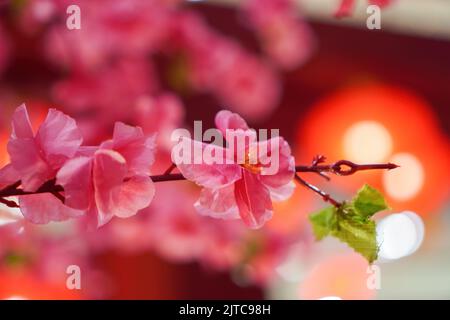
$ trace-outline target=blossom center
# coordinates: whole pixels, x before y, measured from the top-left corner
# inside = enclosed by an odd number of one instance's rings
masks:
[[[254,161],[251,161],[251,158],[249,153],[246,153],[244,161],[244,163],[239,165],[254,174],[260,174],[262,169],[262,165],[259,163],[258,162],[254,163]]]

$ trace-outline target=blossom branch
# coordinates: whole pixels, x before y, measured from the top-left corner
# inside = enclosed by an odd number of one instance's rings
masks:
[[[300,177],[297,173],[316,173],[329,180],[330,178],[324,173],[330,173],[341,176],[347,176],[352,175],[360,171],[375,170],[391,170],[399,167],[393,163],[381,164],[356,164],[347,160],[341,160],[332,164],[326,165],[322,164],[326,158],[322,156],[316,156],[310,166],[303,165],[299,165],[295,167],[296,174],[295,179],[302,185],[320,195],[324,200],[336,206],[342,205],[329,195]],[[4,199],[8,197],[29,195],[34,194],[51,193],[64,203],[65,199],[61,192],[64,192],[63,187],[56,184],[56,179],[52,179],[43,184],[39,189],[33,192],[25,191],[20,188],[21,182],[19,181],[1,190],[0,191],[0,202],[10,207],[18,207],[18,204],[11,200]],[[150,176],[153,182],[181,181],[186,179],[181,173],[170,173],[177,167],[173,163],[163,174]]]

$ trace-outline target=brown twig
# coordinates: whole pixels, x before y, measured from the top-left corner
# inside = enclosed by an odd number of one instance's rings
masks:
[[[338,208],[342,205],[342,204],[333,198],[328,194],[321,190],[317,187],[309,183],[303,179],[297,174],[296,173],[295,178],[300,184],[301,184],[316,193],[321,196],[324,201],[330,203],[334,206]]]
[[[333,164],[327,165],[296,166],[296,172],[308,172],[323,173],[327,172],[335,174],[341,176],[348,176],[360,171],[375,170],[390,170],[398,168],[399,166],[391,163],[383,164],[366,164],[360,165],[347,160],[341,160]]]
[[[330,173],[342,176],[348,176],[360,171],[371,170],[390,170],[399,167],[393,163],[383,164],[366,164],[360,165],[346,160],[342,160],[330,165],[326,165],[320,164],[325,161],[325,157],[319,156],[313,159],[312,165],[306,166],[296,166],[296,173],[305,172],[317,173],[328,180],[331,179],[324,173]],[[0,190],[0,202],[10,207],[17,207],[18,205],[13,201],[4,198],[15,196],[21,196],[34,194],[51,193],[64,203],[65,199],[63,195],[64,190],[62,186],[56,184],[56,179],[52,179],[43,184],[39,189],[33,192],[25,191],[20,188],[21,182],[19,181]],[[171,173],[177,166],[173,164],[161,175],[154,175],[150,176],[153,182],[180,181],[186,179],[181,173]],[[335,205],[340,205],[340,203],[318,188],[308,183],[296,174],[295,178],[298,182],[322,196],[323,199]]]
[[[171,173],[176,167],[176,166],[173,162],[170,167],[164,172],[164,175],[167,175]]]

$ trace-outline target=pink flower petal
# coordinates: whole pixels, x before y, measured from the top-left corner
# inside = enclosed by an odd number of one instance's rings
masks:
[[[34,135],[29,117],[26,106],[25,104],[21,104],[15,111],[12,117],[12,138],[26,139],[35,137]]]
[[[54,221],[63,221],[68,219],[83,216],[84,211],[72,209],[66,206],[52,194],[44,193],[46,194],[38,194],[22,196],[19,197],[19,203],[21,211],[25,218],[36,224],[45,224]]]
[[[224,137],[226,136],[226,130],[229,129],[234,130],[238,129],[247,130],[249,129],[247,124],[245,120],[239,115],[237,113],[233,113],[227,110],[223,110],[219,112],[218,112],[215,118],[215,123],[217,128],[220,130]]]
[[[153,164],[155,157],[154,157],[156,146],[155,140],[157,135],[146,137],[140,127],[135,127],[127,125],[121,122],[116,122],[112,142],[112,148],[123,156],[127,163],[128,169],[131,174],[150,175],[150,166]]]
[[[124,183],[127,172],[126,161],[119,153],[111,150],[100,150],[95,153],[93,173],[95,193],[95,200],[98,211],[98,225],[101,226],[110,220],[113,216],[124,217],[132,216],[142,209],[149,205],[154,195],[154,189],[153,184],[150,178],[145,176],[135,176]]]
[[[186,179],[193,181],[199,185],[208,188],[214,188],[223,187],[231,184],[241,178],[241,169],[239,165],[235,164],[226,164],[226,149],[210,144],[206,144],[184,137],[180,143],[184,144],[184,149],[190,148],[191,152],[189,159],[186,157],[185,161],[174,161],[180,171]],[[223,164],[214,163],[211,159],[205,161],[204,156],[206,149],[209,150],[208,154],[215,154],[219,156]]]
[[[76,154],[76,156],[93,157],[95,153],[99,148],[98,146],[80,146]]]
[[[264,165],[262,166],[260,179],[262,183],[272,188],[278,188],[289,183],[294,178],[295,170],[295,161],[291,154],[291,150],[289,144],[281,137],[276,137],[269,140],[260,142],[258,144],[258,158]]]
[[[98,212],[98,225],[101,226],[108,222],[114,215],[113,210],[114,212],[115,203],[113,202],[114,194],[120,193],[120,189],[127,172],[125,159],[117,152],[110,150],[100,150],[95,153],[93,172],[93,177],[95,192],[95,201]]]
[[[66,162],[62,168],[57,172],[57,184],[60,185],[64,188],[65,200],[66,205],[72,208],[82,210],[87,210],[91,204],[93,190],[92,179],[92,158],[86,157],[77,157]]]
[[[13,165],[9,164],[4,167],[0,169],[0,188],[3,188],[12,184],[20,180],[20,177],[17,172],[12,166]]]
[[[240,219],[239,213],[238,206],[237,208],[234,192],[234,184],[226,187],[215,189],[203,188],[201,192],[200,196],[198,200],[194,206],[201,215],[210,216],[214,218],[227,219]]]
[[[273,201],[284,201],[290,198],[292,195],[294,191],[296,186],[294,182],[292,181],[289,183],[281,186],[277,188],[273,188],[269,186],[267,186],[270,192],[270,196]]]
[[[59,169],[66,160],[74,156],[82,143],[82,137],[81,132],[78,128],[74,119],[55,109],[50,109],[46,118],[39,128],[36,136],[36,140],[45,156],[45,159],[53,169]]]
[[[12,133],[7,147],[10,157],[12,166],[19,176],[23,186],[26,191],[34,191],[46,181],[51,175],[50,169],[41,156],[38,148],[35,143],[34,136],[28,114],[25,104],[23,104],[17,108],[12,117]]]
[[[273,209],[269,191],[261,182],[258,178],[258,176],[243,169],[243,177],[235,183],[235,195],[241,218],[247,226],[254,229],[262,227],[262,225],[272,217]]]
[[[114,199],[116,206],[114,211],[114,215],[121,218],[126,218],[134,215],[140,210],[148,207],[153,199],[155,192],[154,184],[151,179],[147,176],[134,176],[128,180],[129,181],[124,182],[116,199]]]
[[[53,176],[53,171],[49,166],[42,158],[38,148],[33,138],[17,138],[11,137],[7,147],[11,160],[11,164],[20,176],[24,190],[29,191],[35,191],[45,182]]]
[[[81,134],[78,129],[74,120],[60,112],[53,109],[50,110],[45,121],[40,127],[35,138],[32,130],[26,106],[23,104],[16,109],[12,119],[12,134],[8,146],[8,150],[13,168],[17,171],[23,186],[26,191],[33,191],[40,187],[46,181],[54,176],[56,170],[69,158],[75,155],[82,141]]]

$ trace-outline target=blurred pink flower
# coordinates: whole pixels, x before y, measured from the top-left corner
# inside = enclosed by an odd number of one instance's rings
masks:
[[[158,185],[158,191],[150,206],[142,210],[136,215],[128,219],[116,219],[94,233],[87,233],[87,237],[91,247],[100,252],[113,249],[128,252],[140,252],[152,250],[165,258],[175,262],[189,262],[196,261],[210,268],[219,269],[227,269],[235,265],[238,261],[241,240],[247,229],[237,221],[222,221],[199,215],[192,206],[196,196],[194,187],[184,184],[168,182]],[[177,206],[173,205],[173,198],[177,198]]]
[[[276,270],[286,257],[295,239],[284,234],[270,231],[271,230],[263,229],[258,231],[258,233],[249,235],[246,244],[241,251],[241,263],[240,267],[244,277],[248,280],[259,285],[264,286],[271,282],[276,275]]]
[[[143,100],[154,95],[159,86],[152,63],[139,57],[134,59],[120,59],[113,64],[105,65],[94,72],[75,73],[65,79],[54,84],[52,94],[55,100],[74,114],[83,133],[84,140],[90,143],[98,143],[110,132],[111,128],[116,121],[123,121],[142,126],[145,122],[156,123],[150,118],[137,118],[136,105],[141,104]],[[159,103],[154,108],[163,108],[167,106]],[[164,113],[168,119],[169,112]],[[140,119],[138,123],[135,118]]]
[[[210,92],[214,94],[229,108],[235,110],[249,118],[258,120],[267,116],[276,108],[280,94],[280,88],[278,76],[269,66],[257,57],[247,52],[237,43],[230,39],[215,32],[198,16],[190,12],[183,12],[174,20],[173,43],[186,55],[188,67],[188,76],[191,83],[197,90]]]
[[[228,268],[236,263],[237,247],[245,230],[242,225],[234,221],[218,221],[209,217],[199,216],[191,204],[195,201],[195,194],[192,189],[180,185],[169,184],[161,185],[161,189],[151,206],[147,210],[148,218],[145,229],[152,235],[152,246],[156,252],[171,260],[180,262],[193,261],[198,261],[211,268],[220,269]],[[174,207],[171,202],[175,195],[180,205]]]
[[[66,106],[70,110],[75,113],[91,112],[100,112],[102,117],[107,117],[108,120],[122,118],[126,117],[129,112],[130,106],[137,102],[140,97],[155,92],[158,86],[157,80],[154,77],[154,73],[153,66],[146,59],[137,58],[135,59],[122,59],[113,64],[107,65],[95,72],[74,73],[71,77],[56,83],[53,88],[53,95],[57,101]]]
[[[210,164],[192,159],[188,163],[176,163],[178,168],[185,177],[203,187],[200,197],[195,205],[200,214],[225,219],[234,219],[241,218],[249,228],[258,228],[271,218],[273,213],[272,200],[284,200],[291,196],[294,186],[292,182],[295,171],[294,159],[291,155],[291,151],[287,142],[282,137],[276,137],[266,141],[254,142],[245,139],[245,146],[235,143],[236,149],[232,151],[233,159],[229,159],[226,149],[215,145],[202,143],[185,137],[181,143],[187,143],[195,148],[201,148],[211,154],[217,155],[232,162],[226,161],[222,164],[214,163]],[[216,117],[216,126],[226,138],[226,129],[235,130],[239,134],[246,135],[251,132],[246,123],[239,115],[226,111],[220,111]],[[271,160],[270,155],[278,150],[279,158],[279,165],[276,173],[269,172],[268,167]],[[259,150],[256,164],[250,163],[248,158],[253,150]],[[241,164],[236,160],[239,154],[245,154],[245,163]]]
[[[256,30],[261,41],[264,50],[274,63],[283,69],[288,70],[294,69],[304,63],[311,56],[314,46],[314,40],[312,31],[307,23],[305,23],[297,12],[298,10],[292,0],[248,0],[243,3],[244,9],[252,27]]]
[[[64,24],[56,24],[47,35],[46,50],[50,60],[68,66],[74,69],[93,69],[118,57],[130,57],[143,56],[153,52],[160,47],[161,43],[166,37],[171,16],[172,5],[159,0],[145,0],[117,1],[107,0],[97,1],[81,0],[76,3],[82,10],[82,24],[80,30],[68,30]],[[68,5],[73,3],[69,3],[65,6],[60,7],[57,14],[65,19],[67,15],[65,11]]]
[[[166,92],[155,96],[143,96],[138,99],[133,110],[131,110],[133,123],[141,127],[145,133],[153,133],[158,132],[157,138],[158,142],[158,146],[166,148],[168,150],[173,143],[171,140],[172,131],[181,126],[183,121],[185,112],[181,100],[174,94]],[[158,118],[158,122],[154,120]]]
[[[115,216],[123,218],[132,216],[149,205],[154,195],[154,186],[149,175],[150,167],[154,160],[154,136],[146,137],[143,133],[141,128],[128,126],[122,123],[116,123],[114,130],[113,139],[105,142],[97,149],[91,149],[90,153],[81,155],[66,162],[57,175],[57,183],[64,187],[66,200],[65,204],[73,209],[88,211],[88,218],[94,220],[97,226],[102,226]]]
[[[356,0],[341,0],[340,4],[335,14],[336,17],[343,17],[351,15],[352,12],[354,8]],[[393,3],[396,0],[368,0],[370,5],[376,5],[380,7],[381,8],[383,8]]]

